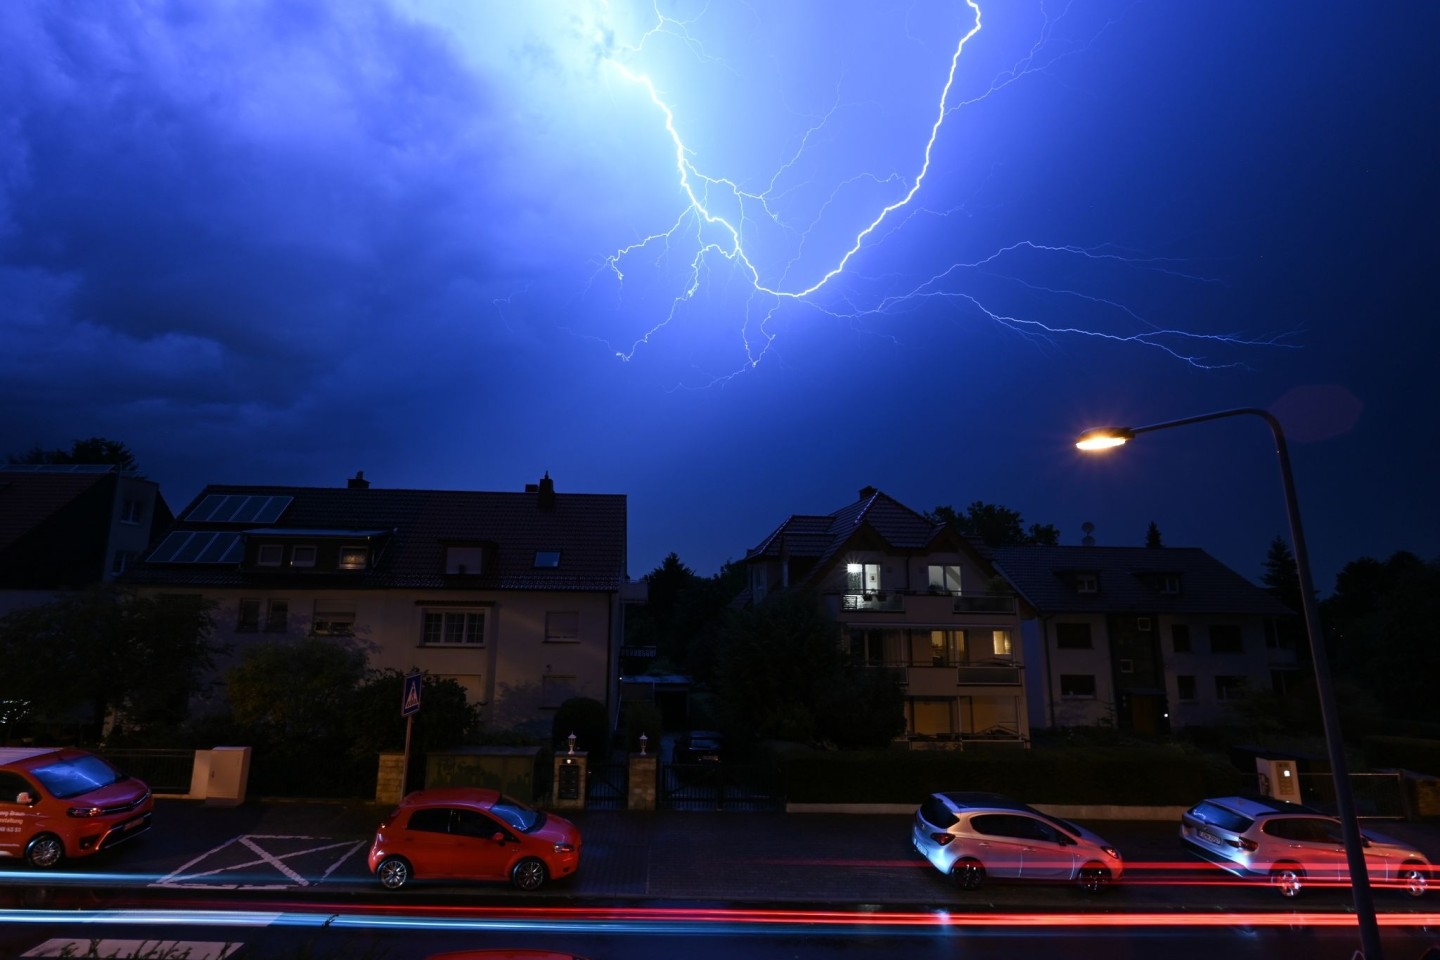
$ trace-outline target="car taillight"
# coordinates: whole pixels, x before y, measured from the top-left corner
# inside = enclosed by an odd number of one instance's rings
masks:
[[[573,844],[565,842],[555,843],[553,847],[554,852],[558,854],[564,854],[573,853],[575,849]]]
[[[91,818],[103,815],[104,811],[102,807],[96,806],[90,806],[86,807],[71,807],[67,809],[67,815],[76,818]]]
[[[1257,842],[1244,837],[1237,837],[1235,844],[1238,848],[1247,852],[1252,852],[1259,848]]]
[[[931,840],[941,846],[947,845],[955,838],[951,835],[943,832],[937,832],[930,835]]]

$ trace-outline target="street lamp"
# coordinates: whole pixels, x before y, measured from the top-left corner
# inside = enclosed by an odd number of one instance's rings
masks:
[[[1257,416],[1266,421],[1272,432],[1278,457],[1299,584],[1305,626],[1313,664],[1327,750],[1333,777],[1337,807],[1352,884],[1363,957],[1367,960],[1382,960],[1381,945],[1364,853],[1364,843],[1357,821],[1329,666],[1320,632],[1317,605],[1286,441],[1280,423],[1270,412],[1257,408],[1237,408],[1139,427],[1098,428],[1085,431],[1075,443],[1080,450],[1097,451],[1120,446],[1143,433],[1236,416]]]

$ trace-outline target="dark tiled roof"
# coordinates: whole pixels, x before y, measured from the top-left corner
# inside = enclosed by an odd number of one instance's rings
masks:
[[[403,587],[433,588],[461,586],[470,590],[615,590],[626,579],[627,503],[625,495],[554,493],[552,507],[541,508],[541,494],[533,490],[515,493],[497,492],[210,485],[181,514],[172,530],[265,530],[270,537],[293,529],[299,536],[319,530],[385,531],[371,569],[365,571],[300,573],[242,569],[238,566],[140,563],[125,578],[131,582],[201,586],[229,586],[303,582],[317,586],[373,589]],[[218,494],[293,497],[279,519],[251,525],[187,521],[188,513],[207,496]],[[447,544],[472,543],[487,545],[486,569],[481,576],[458,578],[444,575]],[[558,551],[562,557],[556,568],[535,568],[536,551]]]
[[[109,472],[70,473],[29,470],[6,470],[0,467],[0,551],[7,549],[22,537],[71,504],[83,494],[111,476]]]
[[[813,559],[811,578],[823,577],[834,558],[861,537],[868,547],[877,539],[884,548],[899,552],[933,549],[963,549],[970,546],[958,537],[942,546],[935,541],[950,537],[944,524],[933,522],[878,490],[866,488],[860,499],[827,515],[794,515],[785,521],[756,547],[747,552],[746,559],[769,558]]]
[[[1295,613],[1268,593],[1198,548],[1097,547],[1029,545],[993,548],[991,558],[1003,577],[1042,615],[1061,613],[1104,613],[1247,614],[1281,617]],[[1073,577],[1079,572],[1099,575],[1099,593],[1077,594]],[[1180,593],[1164,594],[1157,589],[1156,578],[1167,575],[1179,576]]]

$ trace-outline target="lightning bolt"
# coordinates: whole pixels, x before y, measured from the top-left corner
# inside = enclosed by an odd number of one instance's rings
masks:
[[[759,364],[776,338],[771,325],[781,307],[797,304],[833,319],[858,323],[930,302],[951,302],[1020,334],[1048,342],[1059,337],[1081,337],[1151,347],[1198,368],[1241,365],[1208,360],[1206,349],[1239,346],[1289,346],[1288,334],[1250,339],[1236,333],[1206,334],[1155,323],[1114,297],[1025,279],[1019,264],[1025,258],[1122,268],[1200,284],[1217,282],[1189,269],[1184,260],[1137,255],[1117,248],[1016,241],[977,259],[953,263],[923,279],[899,287],[867,302],[837,285],[866,250],[878,246],[916,216],[948,218],[959,211],[935,211],[919,206],[943,127],[950,116],[1079,51],[1073,48],[1044,60],[1058,18],[1047,15],[1035,41],[1011,67],[995,76],[979,93],[962,99],[956,95],[956,78],[966,49],[982,31],[982,10],[977,0],[963,0],[965,15],[935,99],[928,131],[913,154],[913,172],[910,176],[862,174],[837,183],[810,222],[797,228],[782,212],[782,183],[826,128],[841,100],[803,132],[791,154],[759,190],[747,189],[736,179],[704,171],[683,135],[677,113],[655,78],[631,65],[657,37],[671,37],[683,44],[699,62],[722,63],[708,52],[695,29],[696,21],[668,17],[655,5],[653,25],[633,44],[616,47],[604,60],[625,82],[641,89],[660,118],[674,154],[674,173],[683,204],[668,226],[619,248],[604,259],[603,267],[623,286],[629,264],[654,247],[666,259],[677,249],[689,250],[680,285],[660,319],[615,356],[627,362],[679,317],[684,306],[695,299],[710,279],[725,271],[742,279],[747,319],[741,331],[746,360],[738,370],[716,380],[726,380]],[[965,284],[975,274],[1037,294],[1106,311],[1127,322],[1128,330],[1113,332],[1076,325],[1060,325],[994,308]],[[877,185],[899,183],[898,197],[882,204],[841,242],[828,266],[801,264],[808,245],[831,204],[860,178]],[[767,260],[755,252],[759,227],[794,232],[798,237],[790,256]],[[790,274],[809,271],[809,278],[794,280]]]

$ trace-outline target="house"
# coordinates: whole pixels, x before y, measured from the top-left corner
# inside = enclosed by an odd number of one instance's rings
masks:
[[[1032,726],[1038,729],[1105,724],[1144,735],[1225,722],[1234,703],[1254,691],[1284,693],[1304,668],[1289,631],[1276,628],[1297,615],[1274,597],[1198,548],[1066,546],[1009,546],[991,550],[993,565],[1024,601],[1021,607],[1034,615],[1024,623]]]
[[[17,608],[48,602],[57,592],[84,588],[113,581],[144,553],[173,518],[155,482],[110,464],[64,464],[24,465],[0,465],[0,614]]]
[[[1019,634],[1020,621],[1015,597],[999,583],[988,562],[970,541],[869,486],[856,501],[827,515],[793,515],[748,552],[743,562],[749,579],[741,601],[760,602],[770,593],[795,588],[811,588],[821,597],[826,615],[839,625],[840,639],[855,664],[904,672],[906,738],[914,747],[955,746],[976,739],[1028,742],[1029,732]]]
[[[128,580],[155,594],[198,596],[215,603],[216,638],[238,653],[257,641],[306,635],[328,637],[363,647],[373,668],[423,672],[460,683],[492,727],[548,734],[552,711],[568,698],[584,695],[613,707],[624,602],[639,599],[627,577],[627,504],[625,495],[560,493],[549,476],[519,492],[377,489],[359,473],[342,488],[209,485],[185,507],[171,531],[131,573]]]

